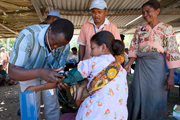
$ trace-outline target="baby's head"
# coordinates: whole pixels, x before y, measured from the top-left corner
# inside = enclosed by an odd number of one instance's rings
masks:
[[[115,56],[115,55],[119,55],[123,53],[125,48],[124,43],[122,41],[118,40],[115,39],[112,33],[111,33],[107,31],[103,31],[96,33],[91,39],[91,56],[98,56],[106,54],[111,54]]]

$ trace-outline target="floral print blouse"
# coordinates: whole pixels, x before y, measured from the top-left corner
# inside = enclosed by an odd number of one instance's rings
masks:
[[[131,43],[129,50],[129,57],[137,57],[136,54],[136,53],[141,52],[154,52],[165,53],[166,57],[166,62],[169,69],[172,68],[179,68],[180,66],[180,55],[176,39],[172,26],[167,24],[161,23],[160,23],[157,25],[152,29],[150,25],[146,23],[147,24],[144,24],[140,25],[136,31],[132,40]]]
[[[128,114],[126,104],[127,106],[128,89],[126,77],[126,70],[121,66],[120,70],[116,77],[106,85],[101,88],[101,90],[86,98],[81,104],[79,108],[76,116],[76,120],[117,120],[127,120],[127,118]],[[93,57],[89,59],[82,61],[78,64],[78,70],[82,75],[84,78],[88,78],[89,82],[100,72],[105,68],[112,62],[116,60],[115,59],[112,55],[102,55],[98,57]]]

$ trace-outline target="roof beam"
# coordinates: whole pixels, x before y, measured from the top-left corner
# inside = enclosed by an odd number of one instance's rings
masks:
[[[16,32],[7,27],[0,23],[0,26],[9,31],[17,35],[18,35],[18,32]]]
[[[180,15],[180,11],[179,13],[180,9],[179,8],[175,8],[179,5],[180,5],[180,0],[176,1],[168,6],[169,7],[165,7],[161,8],[161,14],[165,15],[163,14],[168,15],[168,14],[175,15]],[[176,12],[168,12],[170,11],[178,11]]]
[[[10,14],[9,15],[12,19],[16,21],[20,24],[21,24],[25,27],[24,23],[20,22],[16,17]],[[7,12],[6,8],[5,8],[0,5],[0,9],[2,10],[4,15],[7,15],[6,10]]]
[[[89,14],[87,13],[82,14],[81,12],[80,14],[74,13],[60,13],[60,15],[74,16],[91,16],[90,12]],[[141,15],[141,13],[133,13],[127,12],[129,13],[125,13],[113,14],[108,14],[105,16],[118,16],[131,15]],[[168,12],[167,13],[163,13],[160,15],[180,15],[180,12]]]
[[[0,5],[0,9],[2,10],[4,15],[8,15],[6,13],[6,9]]]
[[[141,9],[134,9],[128,10],[128,11],[125,9],[123,10],[118,11],[118,12],[114,10],[115,11],[109,11],[107,15],[105,16],[117,16],[132,15],[141,15],[142,13]],[[60,10],[60,15],[75,16],[91,16],[91,12],[89,11],[67,11],[58,9],[59,12]],[[180,11],[180,10],[179,8],[168,8],[170,9],[166,9],[164,10],[163,8],[163,13],[162,11],[161,15],[180,15],[180,12],[177,11],[179,11]],[[176,12],[169,12],[171,11],[176,11]],[[124,10],[125,11],[126,11],[128,12],[123,12]]]
[[[122,33],[126,32],[133,28],[135,28],[146,21],[143,20],[137,24],[133,25],[125,30],[120,33]]]
[[[44,20],[44,19],[38,5],[36,1],[37,0],[31,0],[31,1],[36,12],[41,22],[45,21]]]

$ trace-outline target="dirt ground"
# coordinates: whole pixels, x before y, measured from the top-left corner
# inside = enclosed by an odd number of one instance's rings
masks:
[[[19,98],[20,88],[19,83],[18,85],[8,86],[0,86],[0,120],[20,120],[20,118],[21,117],[17,116],[17,112],[20,107],[19,102]],[[173,108],[175,104],[179,104],[180,106],[179,90],[179,86],[175,86],[175,87],[172,91],[171,89],[170,95],[168,101],[168,111],[167,109],[168,115],[172,115]],[[42,118],[44,118],[43,115],[42,116]],[[42,115],[43,113],[41,112]],[[43,107],[42,108],[43,110]]]
[[[19,102],[19,98],[20,88],[19,83],[18,85],[8,86],[0,86],[0,120],[20,120],[20,118],[21,117],[17,116],[17,112],[20,107]]]
[[[19,85],[5,86],[0,86],[0,92],[1,90],[0,94],[1,98],[0,96],[0,120],[20,120],[21,118],[21,117],[17,115],[17,113],[20,107],[19,98],[20,89],[20,85],[18,84]],[[42,120],[46,120],[44,118],[43,112],[43,108],[44,108],[42,104],[41,106],[41,112],[42,110],[41,114],[40,112]]]

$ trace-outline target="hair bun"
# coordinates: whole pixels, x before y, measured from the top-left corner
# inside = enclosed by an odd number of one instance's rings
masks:
[[[113,48],[114,55],[119,55],[123,53],[125,49],[124,43],[120,40],[116,39],[115,39],[114,43],[112,48]]]

